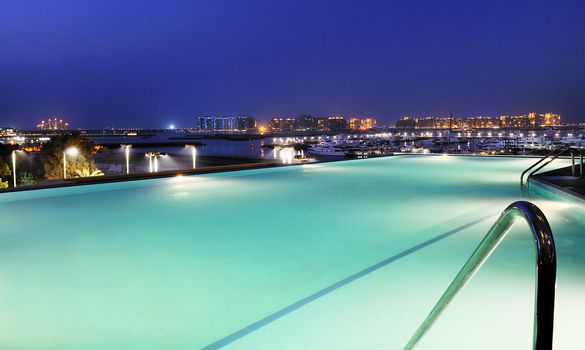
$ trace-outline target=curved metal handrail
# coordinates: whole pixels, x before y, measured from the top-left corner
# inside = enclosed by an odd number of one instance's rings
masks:
[[[554,241],[551,229],[546,218],[540,209],[531,202],[519,201],[513,203],[503,212],[441,297],[427,317],[407,343],[404,349],[412,349],[429,329],[455,296],[475,274],[503,239],[518,217],[523,217],[529,225],[533,235],[536,249],[536,286],[534,319],[533,348],[539,350],[552,349],[556,276],[556,254]]]
[[[528,192],[529,189],[529,185],[530,183],[529,178],[546,166],[556,159],[564,153],[568,151],[569,151],[574,162],[574,151],[569,147],[561,150],[556,154],[550,157],[548,157],[544,158],[549,160],[530,172],[526,178],[526,183],[524,187]],[[573,170],[574,168],[574,164],[573,165]]]
[[[562,147],[564,148],[554,150],[536,162],[524,171],[521,175],[520,180],[521,188],[524,188],[524,175],[532,169],[544,161],[548,159],[550,160],[542,166],[535,170],[536,171],[540,170],[543,167],[549,163],[567,150],[570,147]],[[558,154],[552,158],[548,158],[556,154],[557,152]],[[535,172],[533,172],[527,177],[529,177]]]
[[[522,188],[525,188],[528,192],[530,183],[529,178],[533,176],[533,175],[559,157],[565,152],[569,152],[571,156],[571,167],[572,171],[571,173],[574,178],[576,176],[575,165],[575,153],[577,153],[582,160],[582,153],[580,149],[576,149],[571,147],[566,147],[557,154],[552,157],[550,157],[549,161],[543,164],[529,174],[526,179],[526,185]],[[580,173],[582,177],[583,174],[582,167],[583,169],[583,163],[581,162],[580,169]]]

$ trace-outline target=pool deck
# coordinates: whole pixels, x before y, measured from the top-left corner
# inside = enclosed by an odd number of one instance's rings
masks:
[[[537,174],[531,177],[531,181],[536,182],[554,189],[557,193],[559,191],[583,201],[585,204],[585,178],[579,176],[579,166],[576,167],[576,172],[577,176],[572,176],[571,166],[565,167]]]

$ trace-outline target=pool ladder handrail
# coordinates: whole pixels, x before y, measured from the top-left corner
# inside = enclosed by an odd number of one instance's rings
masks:
[[[530,173],[526,179],[526,183],[528,184],[528,178],[541,169],[546,165],[551,162],[567,150],[570,147],[564,147],[560,148],[557,148],[552,151],[538,160],[538,161],[533,164],[528,168],[522,172],[520,179],[520,184],[522,189],[528,188],[524,184],[524,177],[526,173],[527,173],[540,164],[546,160],[549,160],[540,167]]]
[[[529,190],[529,179],[536,173],[556,159],[564,153],[568,151],[571,155],[572,164],[571,166],[572,172],[572,176],[576,178],[575,154],[578,154],[580,158],[579,171],[579,177],[582,178],[584,177],[583,161],[583,153],[581,148],[575,148],[570,146],[566,146],[554,150],[550,153],[542,158],[538,161],[532,165],[522,173],[520,179],[521,189],[527,191]],[[541,163],[546,160],[549,160],[533,170],[532,169]],[[530,171],[532,170],[525,179],[524,178],[525,174]]]
[[[549,223],[541,210],[532,203],[524,201],[517,201],[508,206],[502,213],[433,308],[429,314],[410,339],[404,349],[412,349],[429,329],[455,296],[467,283],[481,267],[491,254],[498,246],[513,225],[517,217],[523,217],[530,227],[534,239],[536,251],[536,287],[533,332],[533,349],[539,350],[552,349],[556,276],[556,251],[552,232]]]

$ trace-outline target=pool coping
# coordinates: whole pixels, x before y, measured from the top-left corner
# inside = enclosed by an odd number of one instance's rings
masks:
[[[542,178],[538,177],[530,177],[528,180],[530,184],[535,186],[540,190],[552,195],[563,200],[567,200],[573,202],[577,201],[581,204],[585,205],[585,196],[581,194],[564,187],[557,185]]]

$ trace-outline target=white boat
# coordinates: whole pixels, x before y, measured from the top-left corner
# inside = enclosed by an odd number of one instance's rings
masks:
[[[576,137],[570,136],[565,137],[560,141],[563,145],[574,146],[581,146],[585,143],[583,139],[583,135],[580,135]]]
[[[346,155],[344,150],[342,146],[338,146],[332,143],[322,143],[311,147],[307,148],[307,153],[316,156],[330,156],[341,157]]]

